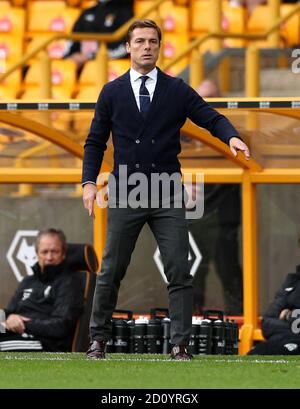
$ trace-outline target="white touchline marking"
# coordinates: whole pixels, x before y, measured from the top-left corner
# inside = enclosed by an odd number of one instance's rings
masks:
[[[172,359],[152,358],[137,358],[121,357],[115,358],[111,356],[104,360],[96,360],[89,359],[84,357],[79,359],[75,356],[71,357],[56,356],[52,357],[50,356],[36,357],[16,356],[6,355],[3,360],[10,360],[33,361],[72,361],[79,360],[77,361],[102,362],[114,362],[118,361],[127,362],[169,362],[191,362],[189,361],[177,361]],[[288,360],[282,359],[268,360],[264,359],[244,360],[240,358],[236,359],[207,359],[204,357],[194,361],[194,362],[203,361],[218,363],[234,363],[269,364],[283,364],[290,363],[293,362]],[[68,355],[72,355],[71,353]]]

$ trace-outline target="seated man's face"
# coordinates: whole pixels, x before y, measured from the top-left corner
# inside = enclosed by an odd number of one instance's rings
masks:
[[[39,245],[37,251],[38,262],[43,272],[44,267],[48,265],[57,265],[61,263],[65,258],[65,254],[63,250],[62,245],[58,237],[54,235],[43,235],[40,239]]]

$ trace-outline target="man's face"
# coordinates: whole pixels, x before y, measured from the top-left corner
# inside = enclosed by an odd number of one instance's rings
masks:
[[[160,46],[159,41],[158,34],[156,30],[152,28],[137,28],[133,30],[131,39],[130,43],[126,43],[126,48],[128,53],[130,53],[131,61],[132,68],[143,73],[149,72],[155,67],[159,54]]]
[[[44,267],[48,265],[57,265],[61,263],[65,258],[65,254],[63,250],[62,245],[58,237],[54,235],[42,235],[40,239],[39,245],[37,251],[38,262],[43,272]]]

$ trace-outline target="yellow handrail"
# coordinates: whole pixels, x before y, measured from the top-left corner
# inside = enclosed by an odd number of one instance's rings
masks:
[[[191,76],[191,86],[197,86],[195,78],[199,81],[203,71],[201,66],[203,60],[199,51],[200,46],[210,39],[221,39],[228,38],[247,39],[253,41],[257,41],[266,39],[279,29],[281,25],[300,11],[300,4],[296,4],[291,11],[284,16],[278,18],[274,24],[263,33],[259,34],[231,33],[213,32],[197,38],[193,41],[176,57],[168,63],[164,65],[160,59],[160,64],[163,70],[167,70],[183,58],[195,50],[201,56],[196,58],[195,64],[192,64],[193,68]],[[79,33],[67,34],[57,34],[48,38],[38,45],[30,52],[25,55],[20,61],[7,70],[8,71],[0,76],[0,83],[13,72],[25,64],[34,56],[54,41],[62,39],[77,40],[96,40],[102,43],[105,49],[107,42],[111,42],[119,40],[124,37],[131,23],[138,18],[144,18],[159,7],[165,0],[158,0],[137,17],[133,17],[113,34],[101,34],[93,33],[83,34]],[[246,51],[246,57],[247,61],[246,68],[246,93],[248,97],[254,97],[259,95],[259,55],[255,45],[256,44],[252,44],[250,49]],[[46,98],[51,98],[51,82],[49,73],[43,85],[41,97]],[[101,76],[99,72],[99,84],[102,85],[107,81],[107,74],[104,68]],[[198,71],[200,72],[194,79],[193,74]],[[50,61],[48,61],[49,68],[47,71],[50,72]],[[99,53],[104,50],[100,47]],[[105,53],[105,61],[107,61],[107,57]]]
[[[242,39],[246,39],[254,41],[258,41],[266,39],[271,34],[275,31],[280,28],[280,26],[291,18],[295,14],[300,11],[300,3],[297,3],[291,11],[284,16],[279,18],[274,25],[263,33],[257,34],[233,33],[226,33],[220,32],[210,33],[200,37],[201,38],[197,38],[188,45],[185,50],[178,54],[178,56],[173,59],[168,63],[164,65],[163,69],[166,70],[170,68],[180,60],[185,57],[193,50],[197,48],[208,40],[212,38],[218,38],[222,39],[229,38]]]
[[[158,8],[161,4],[168,0],[158,0],[137,17],[135,16],[122,26],[115,33],[111,34],[86,33],[84,34],[77,33],[67,34],[56,34],[42,41],[41,44],[36,46],[22,58],[19,62],[15,64],[0,76],[0,83],[13,72],[22,66],[34,56],[54,41],[63,39],[72,40],[96,40],[100,42],[111,42],[121,40],[125,35],[129,27],[137,18],[142,19]],[[296,4],[285,16],[278,18],[274,25],[263,33],[259,34],[231,33],[216,32],[210,33],[194,40],[176,57],[162,67],[165,70],[169,69],[181,59],[188,55],[191,51],[197,48],[208,40],[214,38],[223,39],[227,38],[244,39],[255,41],[264,40],[274,32],[279,29],[282,24],[287,21],[298,12],[300,11],[300,4]]]

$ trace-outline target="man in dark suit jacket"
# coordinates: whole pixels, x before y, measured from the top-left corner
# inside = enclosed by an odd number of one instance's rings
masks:
[[[207,129],[214,135],[229,145],[235,156],[240,149],[248,159],[250,156],[248,148],[238,136],[238,132],[225,117],[214,110],[191,88],[180,79],[171,77],[160,71],[155,65],[159,54],[161,39],[161,30],[152,20],[135,21],[128,30],[126,47],[131,59],[131,69],[122,76],[103,87],[96,105],[95,113],[85,147],[83,166],[83,199],[85,207],[93,217],[93,205],[97,195],[96,179],[99,173],[106,145],[111,131],[114,147],[114,167],[112,176],[116,181],[116,186],[123,189],[129,178],[138,172],[150,181],[154,174],[180,175],[180,164],[177,156],[180,151],[180,130],[188,117],[196,124]],[[111,316],[116,305],[120,283],[126,272],[138,236],[144,224],[148,223],[158,243],[162,257],[165,274],[168,280],[169,304],[171,324],[172,359],[187,360],[192,359],[187,350],[192,324],[192,277],[189,273],[188,254],[188,232],[183,199],[180,207],[174,205],[176,194],[172,191],[170,195],[170,206],[165,207],[159,199],[159,206],[126,206],[117,198],[114,206],[109,206],[107,240],[102,262],[101,273],[97,279],[91,323],[91,344],[86,356],[91,358],[104,359],[106,343],[111,338]],[[121,179],[121,166],[126,167],[127,179]]]

